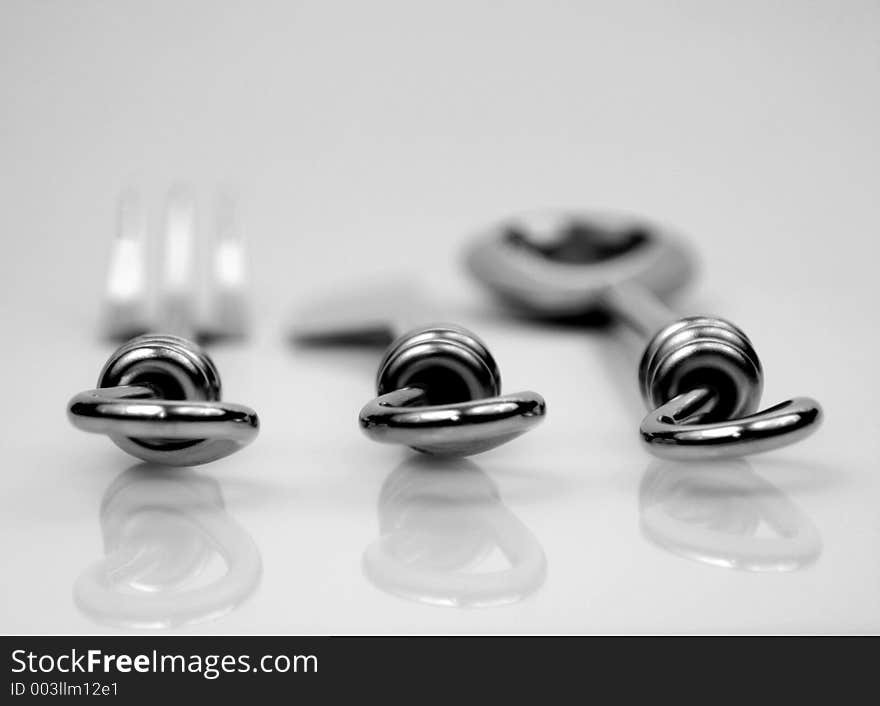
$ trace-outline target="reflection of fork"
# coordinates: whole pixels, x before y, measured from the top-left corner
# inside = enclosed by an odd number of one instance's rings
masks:
[[[116,478],[104,494],[100,510],[100,520],[106,555],[82,573],[74,585],[74,598],[79,608],[92,618],[108,624],[139,628],[168,628],[199,623],[228,613],[253,594],[261,580],[262,566],[260,554],[252,538],[225,510],[222,491],[216,481],[186,469],[171,469],[139,464]],[[217,560],[225,566],[219,576],[211,569]]]
[[[111,258],[103,322],[104,334],[117,340],[132,337],[113,353],[101,372],[96,389],[77,394],[69,403],[68,414],[73,424],[82,430],[107,434],[121,449],[146,461],[171,465],[192,465],[209,462],[233,453],[254,439],[260,425],[255,411],[245,406],[221,402],[221,386],[218,371],[206,353],[193,341],[244,335],[245,327],[243,245],[235,230],[231,200],[224,198],[218,210],[218,228],[209,248],[196,246],[196,205],[189,191],[176,187],[169,195],[159,278],[149,277],[155,259],[135,195],[129,192],[120,199],[120,223]],[[209,257],[197,257],[207,249]],[[208,270],[197,267],[209,263]],[[163,334],[146,334],[152,330]]]

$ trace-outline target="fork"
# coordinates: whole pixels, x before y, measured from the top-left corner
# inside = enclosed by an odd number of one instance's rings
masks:
[[[179,466],[202,464],[227,456],[253,441],[260,429],[257,413],[247,406],[221,401],[221,381],[215,364],[195,340],[206,341],[246,335],[244,244],[235,225],[233,199],[222,196],[217,207],[217,224],[211,243],[197,243],[196,202],[189,188],[176,186],[168,194],[162,242],[155,242],[146,226],[137,193],[129,190],[120,196],[118,230],[111,251],[101,328],[106,338],[125,341],[110,357],[100,373],[97,387],[75,395],[68,404],[68,418],[80,430],[108,435],[120,448],[144,461]],[[153,275],[158,255],[159,277]]]

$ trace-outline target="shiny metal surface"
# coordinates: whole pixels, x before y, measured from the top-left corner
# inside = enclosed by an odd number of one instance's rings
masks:
[[[225,510],[222,492],[216,481],[189,470],[176,470],[148,465],[137,465],[116,478],[106,490],[100,508],[100,522],[105,556],[87,568],[76,580],[73,590],[74,601],[81,611],[99,623],[142,629],[165,629],[217,619],[236,608],[257,590],[262,574],[262,562],[259,550],[251,537]]]
[[[359,347],[385,349],[404,333],[428,321],[443,319],[432,302],[424,297],[418,282],[396,277],[392,280],[380,280],[347,286],[342,293],[324,296],[293,312],[288,327],[288,336],[291,342],[301,346],[324,347],[334,346],[354,348]]]
[[[812,434],[821,420],[822,410],[814,400],[804,397],[794,398],[752,414],[713,422],[701,421],[712,416],[719,398],[713,389],[698,388],[678,395],[647,414],[641,423],[640,432],[647,449],[656,456],[673,459],[685,459],[743,455],[773,450],[796,442]]]
[[[817,401],[804,397],[789,400],[756,413],[763,386],[763,370],[750,341],[738,327],[720,318],[703,316],[677,318],[658,297],[680,288],[692,271],[689,255],[670,231],[630,217],[587,214],[541,214],[505,222],[476,239],[465,258],[470,271],[496,295],[529,315],[557,319],[584,316],[597,311],[621,320],[649,339],[638,370],[641,392],[650,411],[640,426],[641,437],[649,451],[662,457],[687,458],[755,453],[797,442],[816,430],[823,415]]]
[[[743,332],[733,324],[718,318],[697,316],[681,319],[660,330],[647,345],[642,356],[638,373],[642,395],[648,408],[656,408],[682,393],[690,391],[698,385],[704,385],[713,389],[716,398],[711,408],[704,413],[706,421],[726,420],[753,413],[759,404],[763,387],[763,375],[762,368],[752,344]]]
[[[450,324],[412,327],[434,308],[412,281],[384,281],[347,289],[345,294],[324,299],[295,314],[288,333],[290,341],[304,347],[385,348],[376,377],[377,396],[362,408],[358,420],[365,434],[375,441],[406,445],[423,453],[445,456],[464,456],[484,452],[518,437],[541,421],[547,408],[543,398],[533,391],[502,395],[500,369],[483,341],[463,327]]]
[[[156,318],[150,332],[169,332],[184,338],[195,340],[199,338],[204,329],[202,310],[199,300],[199,285],[202,278],[202,260],[199,256],[197,239],[199,235],[195,195],[191,187],[185,184],[178,184],[171,188],[166,198],[162,236],[159,251],[160,259],[156,273],[157,285]]]
[[[546,580],[547,566],[545,554],[536,536],[503,503],[498,487],[485,472],[472,462],[461,459],[452,464],[427,457],[416,457],[407,460],[391,472],[381,488],[378,506],[380,536],[368,546],[363,556],[363,572],[372,583],[387,593],[424,604],[456,608],[487,608],[520,602],[537,591]]]
[[[250,328],[250,311],[247,294],[249,286],[246,250],[246,242],[240,228],[235,198],[229,193],[221,192],[216,199],[215,216],[215,227],[210,241],[210,259],[206,276],[207,296],[201,334],[205,339],[240,339],[247,335]]]
[[[186,467],[213,461],[235,452],[255,439],[259,426],[257,414],[247,406],[220,402],[220,377],[212,361],[198,345],[189,340],[240,336],[245,331],[244,282],[244,249],[234,224],[234,211],[230,197],[219,201],[217,232],[205,259],[199,257],[196,201],[192,189],[178,184],[167,194],[161,242],[148,236],[136,191],[126,191],[120,199],[119,229],[112,253],[103,314],[103,332],[111,338],[130,338],[113,353],[101,372],[97,388],[75,395],[68,404],[68,415],[73,424],[84,431],[107,434],[122,450],[147,462]],[[152,242],[161,246],[157,272],[151,272],[147,246]],[[207,258],[210,272],[201,266]],[[156,329],[166,334],[145,334]]]
[[[72,394],[91,386],[114,348],[89,335],[110,246],[108,187],[126,177],[144,195],[151,225],[161,225],[164,181],[185,173],[203,185],[221,177],[239,193],[254,287],[253,336],[246,345],[205,346],[221,373],[224,399],[255,406],[262,421],[259,438],[240,453],[192,470],[221,486],[226,513],[253,538],[262,556],[263,581],[251,597],[220,618],[171,629],[170,635],[213,635],[880,634],[880,442],[876,414],[880,242],[878,224],[880,3],[566,2],[416,4],[402,0],[347,4],[323,3],[117,2],[0,3],[5,98],[0,139],[4,185],[0,294],[6,367],[0,486],[0,627],[5,635],[125,634],[77,608],[71,586],[87,566],[106,558],[98,507],[110,483],[136,462],[108,440],[70,427],[62,409]],[[523,203],[631,205],[695,234],[699,282],[668,301],[688,313],[719,313],[744,327],[764,364],[766,405],[803,393],[819,399],[828,415],[819,432],[800,444],[746,458],[755,475],[776,487],[821,533],[822,554],[796,571],[727,570],[683,554],[702,535],[703,557],[747,566],[751,542],[773,537],[767,515],[750,529],[771,491],[733,485],[725,501],[726,461],[699,462],[644,497],[678,525],[662,546],[643,524],[639,487],[653,456],[643,451],[636,428],[644,413],[636,374],[642,347],[629,330],[593,332],[496,315],[448,255],[466,247],[468,227]],[[548,560],[545,582],[525,600],[485,609],[440,608],[393,594],[364,574],[364,551],[386,531],[435,557],[408,565],[440,568],[443,532],[454,554],[455,518],[481,517],[490,499],[445,521],[439,513],[409,522],[377,506],[383,484],[397,463],[429,457],[365,439],[354,418],[373,393],[381,348],[310,349],[281,345],[280,323],[329,287],[342,294],[368,274],[380,281],[415,274],[425,297],[443,308],[410,322],[456,321],[484,338],[501,368],[504,390],[536,389],[551,406],[546,422],[507,445],[471,458],[497,487],[505,507],[535,534]],[[411,509],[430,513],[431,491],[411,492]],[[475,572],[504,568],[497,548]],[[666,680],[683,686],[692,673],[683,663]],[[291,396],[310,402],[309,417],[291,403]],[[390,664],[382,684],[395,692]]]
[[[475,237],[466,252],[465,263],[470,272],[501,300],[528,315],[552,319],[575,317],[607,309],[605,298],[609,290],[624,284],[637,284],[659,295],[671,294],[687,283],[694,269],[693,258],[679,236],[672,231],[623,214],[601,213],[572,213],[545,211],[520,215],[500,223]]]
[[[150,292],[153,285],[149,276],[149,256],[146,224],[141,202],[138,193],[132,188],[121,193],[118,202],[116,237],[112,243],[104,295],[103,310],[101,316],[101,334],[111,340],[122,341],[149,331],[153,315],[150,305]]]
[[[526,432],[540,422],[545,414],[546,404],[539,394],[529,391],[501,396],[501,381],[498,366],[483,342],[472,333],[461,327],[445,324],[420,328],[403,335],[391,345],[380,363],[377,379],[378,396],[362,409],[359,418],[361,427],[370,438],[379,442],[404,444],[418,451],[438,455],[466,456],[486,451],[509,441]]]
[[[133,188],[125,189],[119,197],[117,230],[111,248],[101,319],[101,334],[112,341],[121,343],[137,335],[161,331],[204,342],[242,338],[249,329],[250,310],[247,304],[248,287],[246,245],[236,214],[236,201],[230,192],[220,191],[214,199],[213,219],[200,218],[195,189],[185,182],[171,187],[164,200],[161,232],[151,232],[147,225],[149,219],[141,193]]]
[[[109,359],[100,374],[97,388],[75,395],[68,404],[68,417],[81,430],[108,435],[121,449],[145,461],[169,465],[186,466],[210,462],[235,452],[252,441],[258,433],[259,423],[256,412],[246,406],[221,402],[221,387],[219,374],[208,355],[194,343],[175,336],[144,335],[123,344]]]

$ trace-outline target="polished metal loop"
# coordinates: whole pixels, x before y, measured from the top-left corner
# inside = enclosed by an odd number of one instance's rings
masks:
[[[628,216],[565,213],[522,217],[503,223],[477,238],[467,254],[467,264],[472,273],[502,299],[528,315],[554,319],[583,316],[597,311],[621,320],[649,339],[638,370],[641,392],[650,412],[641,424],[641,436],[650,451],[661,457],[688,458],[753,453],[783,446],[802,439],[816,429],[822,417],[821,405],[809,398],[797,397],[757,413],[763,385],[762,367],[750,340],[739,328],[721,318],[701,316],[678,319],[658,297],[678,290],[692,272],[690,255],[671,231]]]
[[[798,441],[811,434],[821,420],[822,410],[816,401],[806,397],[793,398],[753,414],[712,422],[706,420],[718,404],[718,395],[711,388],[699,388],[678,395],[650,412],[639,425],[642,439],[652,453],[658,457],[682,460],[711,457],[727,457],[762,452],[782,447]]]
[[[702,414],[706,422],[729,419],[753,413],[759,405],[763,386],[763,373],[759,359],[749,339],[740,329],[731,323],[716,317],[695,316],[682,318],[659,331],[645,348],[639,368],[639,380],[643,397],[648,408],[656,408],[682,393],[701,387],[709,388],[714,391],[712,408]]]
[[[102,369],[97,388],[75,395],[68,404],[68,415],[72,423],[81,430],[105,434],[126,452],[145,461],[176,466],[187,466],[205,463],[230,455],[252,441],[258,433],[259,423],[256,412],[247,406],[221,402],[221,386],[218,372],[208,355],[194,343],[179,337],[164,335],[147,335],[134,338],[117,349]]]
[[[643,420],[640,428],[642,439],[656,456],[678,459],[712,456],[732,456],[769,450],[792,443],[810,434],[822,413],[818,404],[808,398],[795,398],[757,413],[763,385],[762,367],[751,342],[738,327],[720,318],[697,316],[683,318],[659,331],[645,349],[638,372],[643,396],[648,407],[654,409]]]
[[[546,407],[544,399],[534,391],[501,396],[501,381],[498,366],[483,342],[466,329],[451,324],[417,329],[401,337],[391,345],[380,363],[377,379],[378,396],[363,408],[359,417],[361,426],[369,437],[380,442],[405,444],[418,451],[438,455],[466,456],[489,450],[526,432],[542,420]]]

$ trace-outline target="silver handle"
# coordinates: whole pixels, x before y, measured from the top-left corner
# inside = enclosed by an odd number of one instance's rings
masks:
[[[793,443],[812,433],[822,420],[821,406],[812,398],[800,397],[757,412],[763,386],[763,370],[750,341],[739,328],[723,319],[703,316],[679,318],[656,295],[677,290],[692,271],[688,250],[664,229],[627,217],[552,213],[552,217],[524,218],[501,224],[476,241],[468,252],[467,263],[473,274],[506,302],[537,316],[553,318],[576,316],[599,310],[629,325],[648,340],[639,369],[639,383],[649,412],[640,425],[641,438],[651,452],[661,457],[688,458],[756,453]]]
[[[68,405],[68,417],[77,428],[89,432],[106,434],[123,450],[144,461],[179,466],[202,464],[230,455],[249,443],[258,435],[259,421],[256,412],[249,407],[220,401],[221,389],[219,374],[207,354],[191,341],[173,336],[147,335],[134,338],[115,351],[102,370],[97,388],[74,395]]]
[[[823,416],[820,404],[807,396],[790,399],[758,412],[763,386],[763,370],[756,352],[746,334],[732,323],[717,317],[695,316],[679,318],[647,289],[631,283],[610,288],[603,299],[608,310],[648,339],[639,368],[639,380],[643,397],[650,411],[640,424],[641,438],[652,453],[661,457],[678,459],[744,455],[779,448],[801,440],[813,432]]]
[[[501,396],[500,371],[484,342],[462,327],[451,325],[439,325],[417,329],[402,336],[389,347],[380,365],[377,380],[378,396],[362,409],[359,418],[362,429],[374,441],[405,444],[418,451],[438,455],[465,456],[483,452],[512,440],[537,425],[545,416],[546,404],[542,396],[530,391]]]

